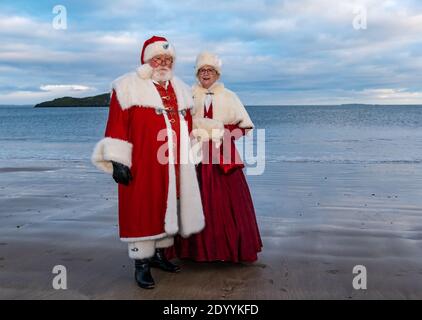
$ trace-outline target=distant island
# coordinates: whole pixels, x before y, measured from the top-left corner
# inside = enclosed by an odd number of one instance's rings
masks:
[[[34,108],[55,107],[105,107],[109,105],[110,97],[110,93],[106,93],[91,97],[80,98],[66,97],[58,98],[53,100],[40,103],[34,106]]]

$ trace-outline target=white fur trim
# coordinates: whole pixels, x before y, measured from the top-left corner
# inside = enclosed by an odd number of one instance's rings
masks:
[[[127,109],[134,106],[145,107],[149,107],[157,109],[165,109],[161,98],[154,84],[151,79],[142,79],[146,67],[142,67],[138,68],[138,72],[134,72],[128,73],[117,79],[112,84],[112,88],[116,91],[117,97],[122,109]],[[174,77],[170,80],[175,92],[179,110],[192,108],[194,104],[192,98],[191,90],[183,81],[176,77]]]
[[[194,137],[199,138],[200,141],[204,142],[212,140],[218,143],[223,139],[224,133],[224,125],[222,121],[208,118],[194,118],[193,121],[193,128],[192,133]]]
[[[178,106],[178,110],[180,110],[193,109],[194,105],[194,101],[193,101],[191,88],[185,83],[177,77],[172,77],[174,78],[170,81],[174,89],[176,95]]]
[[[253,128],[254,126],[245,108],[235,93],[225,88],[222,83],[216,83],[207,90],[199,85],[194,85],[192,90],[195,105],[193,113],[195,119],[204,117],[204,102],[206,93],[210,92],[214,93],[212,102],[213,110],[213,119],[222,121],[225,124],[236,124],[242,128]]]
[[[118,162],[127,166],[130,168],[132,164],[132,143],[119,139],[107,137],[99,141],[96,145],[92,154],[91,159],[92,163],[99,169],[111,174],[113,173],[113,167],[111,161]]]
[[[141,259],[148,258],[154,256],[155,252],[155,240],[149,240],[145,241],[141,241],[133,242],[128,243],[128,249],[129,257],[132,259]]]
[[[142,79],[151,79],[153,72],[153,68],[148,64],[144,64],[142,65],[136,69],[136,72],[138,76]]]
[[[167,237],[156,241],[155,243],[155,247],[158,248],[167,248],[173,246],[174,242],[174,237]]]
[[[175,161],[173,145],[173,139],[172,128],[166,113],[163,113],[167,129],[168,145],[168,155],[169,153],[168,165],[169,171],[168,184],[167,205],[165,217],[165,223],[164,228],[166,232],[171,235],[178,233],[178,206],[176,192],[176,186],[175,165],[174,167]]]
[[[154,256],[156,248],[166,248],[171,247],[174,243],[174,237],[166,237],[156,240],[139,240],[128,242],[128,254],[131,259],[141,259],[148,258]]]
[[[191,161],[194,165],[196,165],[202,162],[203,158],[203,149],[202,151],[203,144],[199,139],[194,136],[193,137],[194,132],[192,132],[191,147],[190,155]]]
[[[159,234],[157,235],[141,237],[121,238],[119,239],[123,242],[134,242],[138,241],[155,240],[160,239],[168,236],[168,234],[164,232],[164,233]]]
[[[198,74],[199,69],[206,65],[212,66],[221,76],[221,71],[222,63],[221,59],[218,58],[218,56],[212,53],[206,52],[202,52],[197,56],[196,63],[196,72],[194,73]]]
[[[180,163],[180,217],[179,234],[183,237],[188,237],[192,234],[200,232],[205,226],[205,222],[199,186],[197,178],[195,166],[190,157],[191,153],[191,145],[188,132],[188,127],[185,118],[180,116],[180,154],[181,156]]]
[[[145,63],[146,63],[155,56],[157,55],[164,54],[171,55],[175,60],[175,49],[169,42],[165,41],[157,41],[148,45],[145,49],[143,59]]]

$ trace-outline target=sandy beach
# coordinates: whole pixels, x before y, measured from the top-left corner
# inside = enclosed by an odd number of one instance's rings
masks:
[[[422,173],[421,164],[372,164],[268,163],[264,176],[248,176],[253,195],[264,246],[258,262],[252,264],[206,263],[179,261],[183,268],[181,274],[170,274],[154,269],[153,274],[157,284],[155,290],[141,290],[133,280],[133,263],[127,258],[126,246],[118,240],[116,187],[112,178],[98,171],[86,161],[45,161],[13,166],[2,165],[0,169],[0,299],[380,299],[422,299],[422,200],[420,196]],[[63,265],[67,268],[68,290],[55,290],[52,286],[54,265]],[[355,265],[364,265],[367,269],[367,290],[354,290],[352,284],[354,275],[352,271]]]
[[[236,300],[277,300],[334,300],[422,300],[422,0],[395,1],[387,0],[337,1],[333,0],[211,1],[39,1],[0,1],[0,300],[137,300],[147,300],[145,305],[178,304],[174,301],[156,303],[152,300],[207,300],[237,305]],[[200,184],[207,226],[213,235],[196,238],[197,258],[217,256],[222,247],[225,257],[237,250],[247,253],[258,239],[244,176],[221,177],[238,169],[240,155],[253,202],[263,247],[255,263],[200,262],[174,258],[182,272],[172,274],[153,268],[154,290],[141,289],[134,278],[135,262],[129,258],[128,245],[119,238],[119,221],[123,240],[157,240],[165,231],[189,234],[203,224],[196,214],[201,205],[193,171],[173,164],[199,161],[201,151],[197,142],[190,151],[188,135],[200,143],[220,145],[220,168],[201,167]],[[115,179],[125,184],[132,174],[131,188],[122,188],[121,220],[118,216],[118,184],[90,161],[92,157],[98,166],[112,160]],[[265,317],[268,313],[236,308],[220,314]],[[131,246],[131,256],[143,257],[147,244]],[[228,130],[238,151],[218,141],[230,142]],[[237,254],[244,260],[255,255]],[[285,313],[280,302],[280,317]]]

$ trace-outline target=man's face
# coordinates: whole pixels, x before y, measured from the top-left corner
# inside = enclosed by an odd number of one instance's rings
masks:
[[[153,57],[149,62],[149,64],[153,69],[152,79],[158,81],[166,81],[171,79],[172,75],[173,57],[169,55],[164,54],[160,54]]]
[[[211,66],[207,65],[201,67],[198,71],[198,78],[202,86],[203,87],[207,89],[211,87],[217,80],[219,76],[219,75],[215,69]]]

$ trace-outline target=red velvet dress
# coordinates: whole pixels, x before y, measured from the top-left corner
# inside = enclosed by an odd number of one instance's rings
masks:
[[[191,259],[197,261],[209,261],[252,262],[257,260],[257,253],[261,251],[262,243],[256,219],[253,203],[246,179],[242,170],[243,164],[234,164],[212,163],[211,158],[208,163],[202,163],[197,166],[197,172],[205,219],[205,227],[202,232],[193,235],[186,239],[176,235],[174,246],[165,250],[168,258],[177,257]],[[212,118],[212,104],[208,111],[204,110],[204,117]],[[229,147],[237,154],[233,138]],[[225,128],[231,130],[240,128],[233,125],[226,125]],[[207,156],[212,157],[211,153]],[[206,142],[212,145],[212,142]]]

